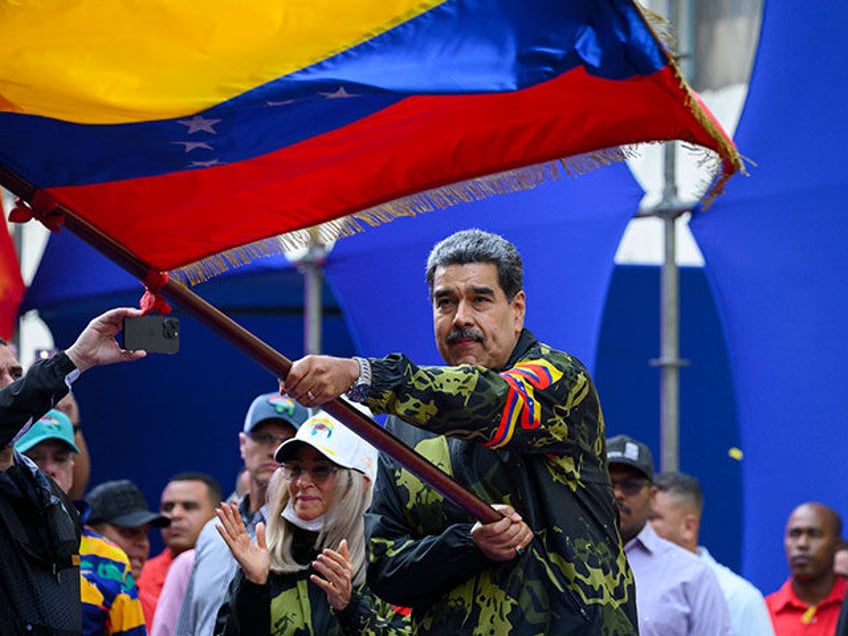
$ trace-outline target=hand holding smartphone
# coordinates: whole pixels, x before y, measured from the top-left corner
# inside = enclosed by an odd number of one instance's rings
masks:
[[[150,353],[176,354],[179,349],[179,320],[173,317],[154,315],[147,315],[135,317],[128,317],[123,319],[123,348],[129,350],[144,350]]]

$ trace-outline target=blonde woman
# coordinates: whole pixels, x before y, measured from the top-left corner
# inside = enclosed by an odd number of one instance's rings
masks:
[[[319,412],[301,426],[296,436],[280,445],[274,456],[282,465],[269,492],[269,512],[267,530],[261,523],[257,526],[255,544],[249,537],[236,507],[230,503],[218,510],[219,531],[241,567],[230,587],[230,597],[219,616],[220,633],[230,636],[245,634],[408,634],[407,617],[373,595],[365,584],[366,553],[363,515],[371,500],[371,490],[376,473],[377,451],[325,412]]]

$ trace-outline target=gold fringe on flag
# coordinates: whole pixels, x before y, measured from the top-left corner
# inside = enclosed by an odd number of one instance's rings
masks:
[[[728,136],[701,106],[693,90],[687,82],[677,61],[679,55],[674,52],[676,41],[673,31],[673,26],[663,17],[638,3],[634,3],[638,8],[647,27],[651,30],[658,41],[664,44],[664,52],[686,98],[685,105],[698,123],[720,147],[719,154],[699,146],[693,146],[701,156],[700,165],[707,166],[712,177],[704,186],[700,204],[701,210],[707,210],[723,190],[726,183],[736,172],[747,174],[742,157]]]
[[[172,277],[188,285],[199,284],[231,269],[237,268],[259,258],[332,243],[339,239],[360,233],[370,228],[375,228],[399,218],[407,218],[496,196],[532,189],[546,182],[581,175],[615,163],[622,163],[638,154],[635,145],[598,150],[584,154],[511,170],[433,189],[405,197],[314,226],[289,232],[225,251],[169,272]]]

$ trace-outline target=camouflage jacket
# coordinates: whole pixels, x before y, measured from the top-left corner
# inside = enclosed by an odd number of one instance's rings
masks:
[[[311,566],[307,569],[287,574],[271,572],[267,584],[260,585],[250,582],[240,568],[231,582],[226,600],[219,611],[215,633],[230,636],[270,635],[275,636],[404,636],[410,633],[410,623],[405,608],[396,608],[376,597],[365,584],[354,586],[349,604],[345,609],[337,612],[332,609],[323,590],[308,579],[315,571]],[[316,533],[298,532],[295,541],[315,541]],[[315,559],[319,552],[310,549],[306,563]]]
[[[381,457],[374,502],[368,517],[369,549],[368,583],[375,593],[392,603],[413,608],[413,627],[416,634],[581,634],[627,635],[637,633],[634,582],[621,545],[616,509],[607,471],[604,424],[595,387],[580,361],[539,342],[525,329],[504,371],[478,367],[421,367],[399,354],[371,360],[374,376],[367,404],[375,412],[393,414],[386,427],[488,503],[510,503],[534,531],[535,538],[523,555],[503,564],[488,560],[469,536],[474,519],[388,458]]]

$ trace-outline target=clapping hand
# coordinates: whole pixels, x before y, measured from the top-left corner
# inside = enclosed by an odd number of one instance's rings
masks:
[[[270,570],[270,557],[265,538],[265,524],[260,522],[256,527],[256,543],[250,538],[235,502],[223,503],[215,512],[220,523],[216,524],[216,528],[230,549],[234,557],[241,567],[247,579],[256,584],[263,584],[267,582]]]
[[[329,604],[337,611],[343,610],[350,601],[352,590],[352,566],[347,541],[342,539],[338,551],[330,549],[325,549],[317,557],[312,566],[321,576],[314,574],[309,579],[326,593]]]

